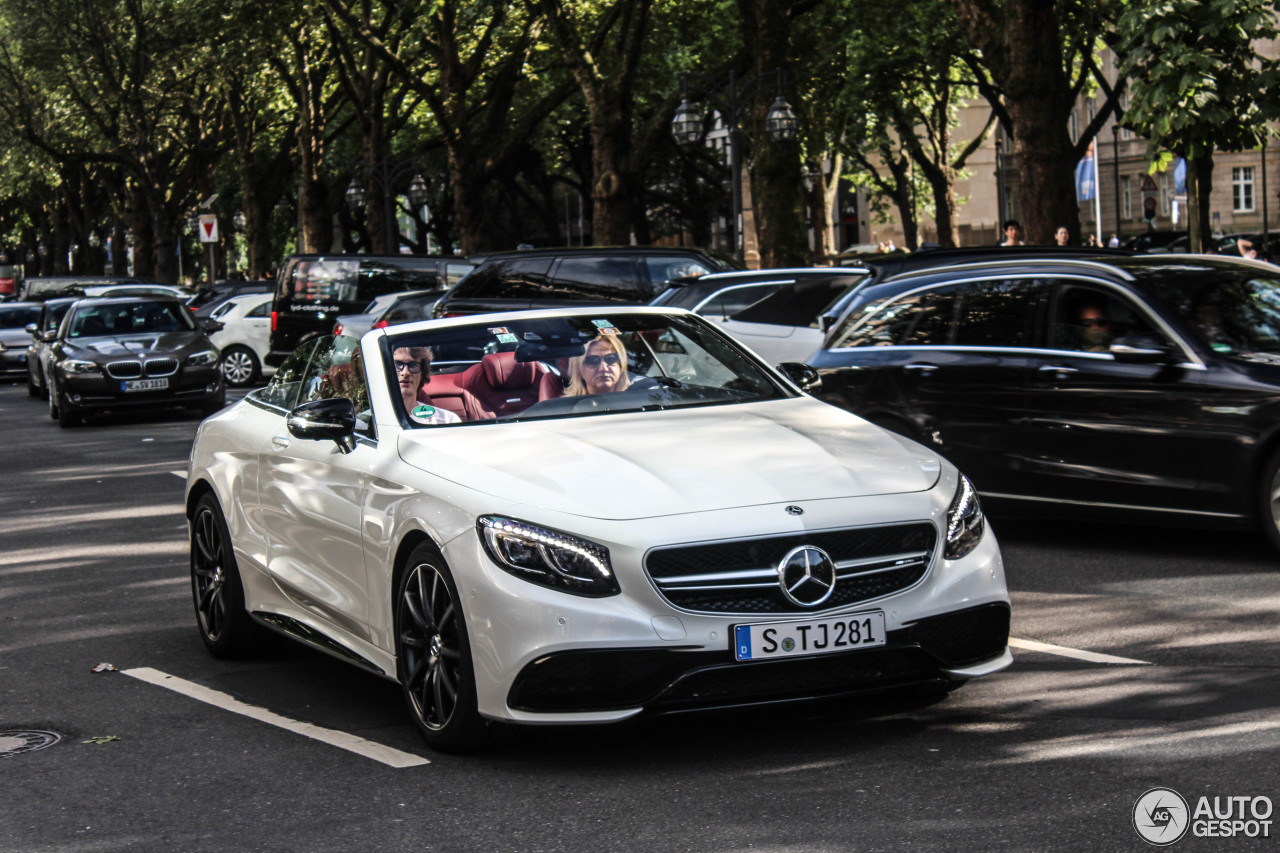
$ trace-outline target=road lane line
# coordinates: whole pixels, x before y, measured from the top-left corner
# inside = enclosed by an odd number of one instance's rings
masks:
[[[1153,665],[1149,662],[1059,646],[1031,640],[1020,639],[1010,637],[1007,644],[1013,648],[1048,653],[1084,661],[1097,663],[1127,665]]]
[[[363,739],[353,735],[290,719],[261,708],[244,703],[223,692],[217,691],[147,667],[121,670],[126,675],[148,683],[166,688],[210,705],[291,731],[396,768],[402,768],[431,764],[428,759]]]

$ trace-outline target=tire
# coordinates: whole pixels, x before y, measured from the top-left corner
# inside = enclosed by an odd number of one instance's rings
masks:
[[[237,388],[245,387],[255,384],[261,375],[261,367],[257,357],[252,350],[242,346],[232,346],[223,350],[220,367],[226,380],[227,385]]]
[[[254,622],[245,607],[244,592],[226,523],[217,500],[212,494],[205,494],[198,502],[192,519],[190,539],[190,567],[193,599],[198,630],[207,649],[216,657],[227,659],[241,658],[258,648],[266,636],[266,631]]]
[[[40,387],[34,381],[32,373],[28,369],[27,378],[27,387],[30,398],[38,398],[42,396]]]
[[[51,385],[49,389],[50,412],[51,418],[56,420],[61,428],[70,428],[80,425],[82,421],[82,415],[78,410],[69,404],[64,394],[59,391],[56,386]]]
[[[1262,475],[1258,490],[1258,519],[1265,536],[1275,550],[1280,551],[1280,450],[1271,455],[1262,468]]]
[[[478,713],[474,673],[467,631],[456,586],[439,552],[429,544],[422,544],[413,551],[396,587],[394,618],[397,676],[414,723],[428,744],[442,752],[461,753],[477,750],[488,739],[490,726]]]

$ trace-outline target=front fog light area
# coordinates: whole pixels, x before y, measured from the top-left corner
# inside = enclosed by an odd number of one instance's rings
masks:
[[[985,522],[976,491],[967,477],[961,475],[957,489],[947,513],[946,544],[944,554],[946,559],[954,560],[966,556],[977,546],[983,535]]]
[[[620,590],[610,564],[608,550],[596,543],[508,518],[496,516],[482,516],[477,521],[477,529],[488,556],[504,570],[527,581],[581,596],[600,597],[618,594]]]

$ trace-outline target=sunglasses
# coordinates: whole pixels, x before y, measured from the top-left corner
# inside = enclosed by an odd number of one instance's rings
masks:
[[[1101,327],[1109,325],[1109,321],[1103,318],[1085,318],[1080,321],[1080,324],[1087,327]]]
[[[583,362],[584,366],[595,369],[600,366],[602,361],[608,365],[615,366],[620,364],[621,358],[616,354],[609,354],[604,356],[596,355],[589,355],[584,357]]]
[[[418,375],[422,370],[422,364],[416,361],[410,362],[395,361],[394,363],[396,372],[406,371],[412,375]]]

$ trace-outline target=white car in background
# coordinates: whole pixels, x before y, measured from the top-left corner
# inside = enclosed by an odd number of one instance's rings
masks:
[[[252,293],[230,298],[216,308],[210,315],[210,320],[222,324],[222,328],[210,334],[210,339],[221,352],[221,369],[229,387],[247,387],[274,373],[275,368],[265,366],[264,358],[269,349],[270,317],[274,295],[270,293]]]
[[[938,698],[965,681],[1009,666],[1010,605],[1000,552],[968,480],[937,453],[805,394],[818,375],[804,364],[772,369],[691,312],[612,306],[473,316],[393,325],[362,337],[314,337],[289,356],[270,383],[202,423],[193,445],[186,494],[195,621],[209,651],[220,658],[252,653],[265,626],[400,683],[412,719],[427,741],[442,751],[479,747],[495,722],[534,724],[610,723],[646,714],[793,702],[902,690]]]

